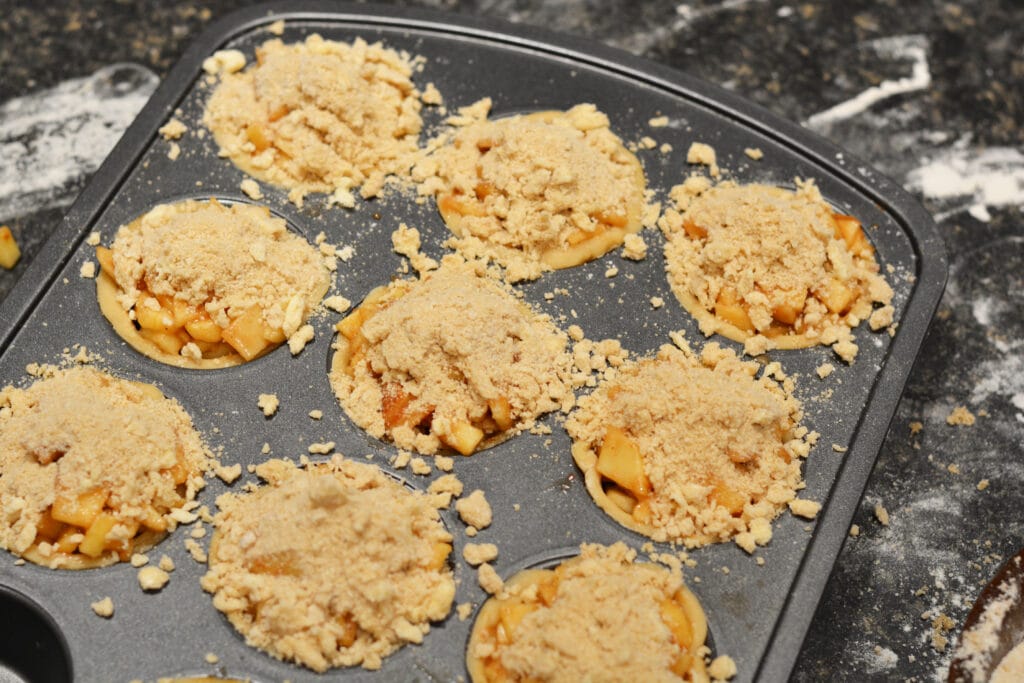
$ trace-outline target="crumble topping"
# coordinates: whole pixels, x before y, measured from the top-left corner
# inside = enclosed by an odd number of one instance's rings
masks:
[[[420,94],[411,80],[415,61],[410,55],[357,39],[351,44],[327,40],[314,33],[301,43],[287,44],[273,38],[256,49],[256,62],[242,72],[238,68],[222,74],[220,83],[208,101],[203,120],[226,155],[240,168],[258,179],[293,190],[290,198],[300,204],[305,193],[338,194],[338,204],[354,206],[350,191],[358,186],[364,199],[379,195],[388,176],[407,174],[418,151],[417,140],[422,126]]]
[[[417,165],[412,174],[422,195],[436,195],[441,215],[455,236],[446,243],[470,258],[483,257],[503,265],[509,282],[538,278],[543,271],[574,266],[599,256],[622,243],[624,235],[640,231],[644,204],[645,179],[639,162],[610,129],[608,117],[591,104],[580,104],[565,112],[553,111],[469,123],[456,132],[449,142]]]
[[[534,312],[507,288],[473,266],[449,257],[440,269],[424,274],[420,280],[398,280],[373,292],[340,324],[330,378],[335,393],[348,416],[375,438],[389,437],[401,448],[432,455],[445,446],[466,455],[533,426],[541,414],[570,407],[574,400],[570,382],[571,360],[566,351],[567,338],[546,316]]]
[[[178,525],[176,513],[183,513],[204,484],[202,473],[210,468],[212,457],[183,408],[151,385],[120,379],[87,365],[62,369],[46,367],[41,377],[25,389],[7,385],[0,392],[0,520],[0,546],[19,556],[52,567],[84,568],[129,559],[134,553],[148,548]]]
[[[210,569],[200,583],[248,643],[280,659],[293,661],[320,673],[332,667],[360,665],[368,669],[380,668],[382,659],[406,643],[421,643],[431,624],[449,614],[456,589],[448,562],[452,537],[444,529],[430,496],[407,490],[374,466],[352,462],[335,455],[329,462],[300,469],[288,461],[271,460],[256,467],[256,473],[267,484],[244,494],[224,494],[219,498],[209,556]]]
[[[798,425],[802,415],[800,403],[767,373],[757,378],[758,364],[742,361],[731,351],[710,342],[699,356],[671,345],[663,345],[655,357],[625,363],[616,375],[601,382],[595,391],[579,400],[579,405],[565,423],[573,442],[572,455],[584,474],[587,488],[598,504],[617,521],[656,540],[678,542],[694,547],[734,538],[748,552],[771,537],[768,522],[779,514],[802,486],[799,459],[807,455],[814,436]]]

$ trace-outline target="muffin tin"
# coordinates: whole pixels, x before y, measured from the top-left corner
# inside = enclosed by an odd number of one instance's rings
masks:
[[[335,441],[337,452],[373,463],[423,491],[432,480],[389,465],[397,450],[366,435],[343,414],[326,380],[336,313],[315,317],[316,339],[294,358],[285,346],[240,367],[208,371],[179,370],[145,358],[123,343],[97,309],[94,281],[80,277],[81,264],[96,258],[84,238],[97,230],[108,245],[116,229],[159,203],[196,197],[251,202],[238,188],[245,175],[221,157],[200,122],[208,87],[201,61],[217,49],[238,48],[251,60],[254,47],[268,39],[270,22],[285,20],[284,41],[300,41],[313,32],[344,42],[360,37],[427,58],[416,84],[436,83],[450,111],[489,95],[494,101],[492,116],[595,103],[627,144],[648,135],[673,149],[637,151],[657,200],[694,170],[684,159],[692,141],[710,143],[731,179],[791,185],[794,177],[815,178],[828,202],[863,221],[895,293],[896,335],[856,329],[857,363],[847,367],[825,347],[767,354],[797,379],[797,397],[805,404],[805,425],[822,436],[805,463],[806,497],[824,504],[815,522],[785,514],[775,521],[772,543],[758,551],[763,567],[730,542],[689,552],[698,565],[685,571],[688,584],[704,605],[716,654],[730,654],[739,666],[737,681],[786,679],[795,660],[944,285],[947,261],[931,219],[899,186],[817,137],[713,86],[618,51],[532,29],[432,12],[300,2],[252,7],[219,21],[192,45],[137,118],[0,309],[0,385],[24,381],[27,363],[56,361],[77,343],[104,357],[102,365],[116,374],[150,381],[181,402],[225,465],[304,455],[310,443]],[[198,586],[205,569],[184,550],[188,527],[180,528],[149,553],[154,560],[167,553],[178,566],[162,592],[144,595],[129,564],[79,572],[55,571],[0,558],[0,608],[4,630],[28,637],[0,640],[0,680],[151,681],[163,676],[221,675],[257,681],[455,680],[466,677],[463,655],[473,618],[461,622],[454,612],[418,646],[407,646],[388,658],[379,673],[350,668],[317,675],[249,648]],[[499,544],[496,569],[503,577],[571,555],[581,542],[625,542],[639,550],[648,540],[619,526],[594,505],[569,454],[569,440],[556,417],[546,417],[550,435],[526,433],[454,464],[467,492],[483,488],[494,511],[494,524],[472,540]],[[697,350],[711,339],[737,350],[738,345],[718,337],[706,340],[669,290],[662,263],[660,232],[645,230],[649,256],[639,263],[611,255],[519,286],[527,300],[565,326],[578,323],[590,339],[618,338],[634,357],[651,353],[679,329]],[[330,243],[355,249],[351,261],[339,262],[334,291],[358,303],[370,290],[402,272],[403,259],[393,252],[389,235],[403,222],[422,231],[425,253],[438,258],[447,232],[432,201],[418,202],[412,190],[357,204],[355,211],[326,207],[323,196],[310,196],[301,210],[287,201],[285,191],[263,184],[264,203],[310,241],[322,230]],[[467,539],[453,509],[441,513],[455,539],[456,603],[481,604],[486,597],[460,553]],[[175,161],[157,131],[173,114],[189,127]],[[269,420],[256,408],[259,393],[277,393],[282,407]],[[116,612],[109,621],[94,615],[89,604],[112,596]],[[228,487],[214,478],[198,498],[208,507]],[[425,107],[425,137],[442,129],[442,112]],[[824,381],[814,369],[828,361],[838,369]],[[743,153],[752,146],[765,152],[756,163]],[[670,126],[652,128],[648,121],[665,114]],[[321,421],[307,416],[314,408],[324,411]],[[245,473],[233,491],[255,476]]]

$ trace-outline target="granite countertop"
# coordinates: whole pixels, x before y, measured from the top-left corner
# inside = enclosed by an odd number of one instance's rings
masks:
[[[827,137],[907,187],[935,217],[950,257],[949,283],[854,520],[860,534],[848,537],[816,614],[794,674],[795,680],[945,680],[951,644],[981,587],[1024,543],[1024,519],[1019,492],[1024,476],[1024,132],[1024,4],[983,0],[850,2],[757,0],[598,2],[583,0],[427,0],[396,4],[429,6],[535,25],[604,42],[728,88]],[[249,3],[227,0],[200,3],[126,2],[33,3],[7,0],[0,15],[0,223],[11,226],[24,254],[14,271],[0,271],[0,300],[5,296],[123,130],[191,40],[214,19]],[[118,91],[117,97],[89,99],[99,74]],[[947,417],[960,405],[977,418],[972,426],[948,424]]]

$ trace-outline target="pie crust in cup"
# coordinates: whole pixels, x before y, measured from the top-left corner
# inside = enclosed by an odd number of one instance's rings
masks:
[[[705,683],[709,680],[705,666],[707,622],[699,601],[684,584],[677,562],[674,569],[651,562],[635,562],[636,552],[620,542],[608,547],[595,544],[582,544],[579,555],[551,569],[526,569],[505,582],[502,592],[484,602],[474,623],[467,649],[467,666],[472,683],[509,683],[521,681],[685,681]]]
[[[324,39],[315,33],[302,42],[287,45],[275,38],[255,49],[256,62],[243,71],[221,74],[221,80],[208,101],[203,120],[224,154],[241,169],[259,179],[292,190],[288,197],[299,202],[305,193],[333,193],[333,201],[352,208],[355,200],[351,190],[358,187],[364,199],[378,195],[389,175],[407,175],[417,155],[423,97],[411,80],[416,60],[409,55],[357,38],[351,44]]]
[[[663,345],[655,357],[625,363],[614,377],[602,381],[592,393],[579,399],[578,406],[566,421],[566,428],[573,441],[572,456],[584,475],[586,488],[597,504],[619,524],[659,541],[680,543],[690,548],[733,539],[748,553],[771,540],[771,521],[794,499],[802,484],[799,458],[806,456],[817,435],[800,426],[801,406],[791,393],[791,380],[775,381],[781,370],[776,363],[758,378],[758,363],[741,361],[735,353],[710,342],[699,356],[671,345]]]
[[[645,207],[645,177],[639,161],[610,129],[608,118],[591,104],[580,104],[565,112],[547,111],[471,123],[455,133],[451,140],[414,169],[414,179],[421,183],[420,193],[436,195],[440,214],[455,237],[447,242],[469,258],[486,257],[504,266],[509,282],[538,278],[543,271],[572,267],[599,257],[622,243],[626,235],[640,231]]]
[[[220,496],[209,553],[209,570],[201,580],[202,587],[213,595],[213,602],[252,647],[319,672],[335,667],[360,665],[368,669],[379,669],[382,659],[407,643],[420,643],[430,630],[430,622],[444,619],[449,613],[456,589],[448,560],[453,540],[441,522],[433,497],[407,489],[376,467],[334,456],[331,460],[301,469],[286,460],[271,460],[256,467],[256,472],[267,484],[247,492]]]
[[[852,363],[857,351],[850,331],[866,319],[873,331],[889,326],[893,321],[892,290],[880,274],[873,248],[857,218],[835,212],[811,181],[799,182],[795,191],[768,185],[724,182],[708,189],[689,181],[671,192],[679,211],[670,208],[658,223],[667,237],[665,256],[669,284],[684,308],[696,318],[706,336],[716,332],[744,344],[747,352],[755,355],[771,349],[796,349],[829,344],[842,359]]]
[[[102,271],[97,279],[97,296],[102,313],[129,345],[150,358],[178,367],[206,369],[238,365],[265,354],[297,334],[329,288],[331,278],[321,253],[303,239],[289,231],[284,220],[272,215],[266,207],[247,204],[224,205],[214,199],[207,201],[190,200],[160,205],[118,230],[110,248],[96,247]]]
[[[203,473],[211,467],[211,456],[183,408],[152,385],[120,379],[89,366],[60,369],[45,367],[43,376],[24,389],[9,385],[0,390],[0,506],[5,512],[0,529],[0,547],[34,563],[53,568],[84,569],[109,565],[151,548],[177,526],[177,515],[185,513],[204,484]]]
[[[569,410],[574,400],[571,385],[571,358],[567,352],[568,339],[547,316],[534,311],[476,264],[467,264],[450,255],[437,270],[426,273],[418,280],[398,280],[372,291],[354,311],[337,325],[338,333],[329,377],[335,394],[349,417],[374,437],[391,439],[399,447],[430,455],[447,448],[467,456],[535,425],[537,417],[554,410]]]

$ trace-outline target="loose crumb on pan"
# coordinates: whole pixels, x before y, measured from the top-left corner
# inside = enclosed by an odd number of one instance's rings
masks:
[[[483,491],[478,489],[456,502],[456,510],[464,523],[479,530],[490,526],[492,519],[492,510]]]
[[[720,171],[717,161],[716,153],[715,149],[706,143],[693,142],[687,152],[687,163],[708,166],[711,177],[716,178],[720,176]]]
[[[167,141],[180,139],[188,130],[186,125],[176,118],[171,118],[166,124],[158,129],[158,133]]]
[[[437,142],[434,152],[415,166],[412,174],[422,196],[437,196],[438,209],[454,236],[445,243],[471,258],[487,258],[506,268],[505,277],[512,282],[538,278],[544,271],[574,266],[599,256],[622,243],[624,236],[640,230],[645,204],[643,171],[637,159],[610,129],[608,117],[591,104],[580,104],[564,112],[552,111],[474,122],[460,129],[447,139]]]
[[[97,616],[110,619],[114,614],[114,603],[110,597],[105,597],[90,604],[91,609]]]
[[[504,583],[493,567],[488,563],[483,563],[478,568],[477,576],[480,587],[486,592],[492,595],[500,593],[504,586]]]
[[[164,570],[156,566],[148,565],[141,568],[138,573],[137,577],[140,587],[147,592],[155,592],[161,590],[169,581],[169,574]]]
[[[731,679],[737,674],[738,670],[735,661],[727,655],[721,655],[713,660],[708,667],[708,674],[716,681],[723,681]]]
[[[794,515],[808,519],[815,519],[821,508],[821,504],[815,501],[803,499],[794,499],[788,503],[790,510]]]
[[[347,460],[337,455],[327,462],[301,469],[286,461],[272,459],[255,468],[266,484],[245,493],[221,495],[210,552],[209,570],[201,580],[202,587],[213,595],[213,603],[245,637],[247,643],[283,660],[293,661],[321,673],[332,667],[360,665],[368,669],[379,669],[382,659],[406,643],[421,643],[430,630],[430,623],[448,615],[455,595],[454,579],[447,563],[452,537],[443,527],[431,496],[407,490],[374,466]]]
[[[468,564],[472,566],[477,566],[484,563],[494,562],[498,555],[498,548],[495,544],[489,543],[467,543],[463,549],[463,557]]]
[[[258,395],[257,405],[265,417],[271,417],[278,411],[280,403],[276,394],[262,393]]]
[[[96,263],[92,261],[84,261],[80,268],[79,274],[82,279],[93,279],[96,275]]]
[[[693,547],[734,538],[747,552],[771,539],[770,521],[794,500],[802,482],[799,465],[818,436],[798,424],[802,417],[801,405],[779,381],[764,374],[757,378],[758,364],[738,359],[735,353],[710,342],[699,355],[670,345],[663,345],[655,357],[627,363],[583,399],[565,423],[573,442],[572,455],[584,474],[587,489],[602,508],[620,523],[659,541],[674,541]],[[796,511],[809,510],[810,501],[796,502]]]
[[[353,189],[358,188],[363,199],[379,195],[389,176],[405,176],[418,152],[417,139],[422,127],[420,94],[412,81],[415,59],[408,54],[357,39],[350,44],[325,39],[315,33],[301,43],[287,44],[274,38],[256,48],[256,62],[242,72],[234,56],[230,69],[218,69],[222,79],[207,103],[203,121],[213,133],[223,155],[258,179],[292,190],[288,197],[300,206],[306,193],[328,193],[335,204],[354,207]]]
[[[257,182],[250,178],[243,179],[239,186],[243,193],[251,199],[255,200],[259,200],[263,198],[262,190]]]
[[[762,159],[764,155],[761,149],[757,148],[748,148],[750,147],[744,149],[744,154],[751,159],[756,161]]]

